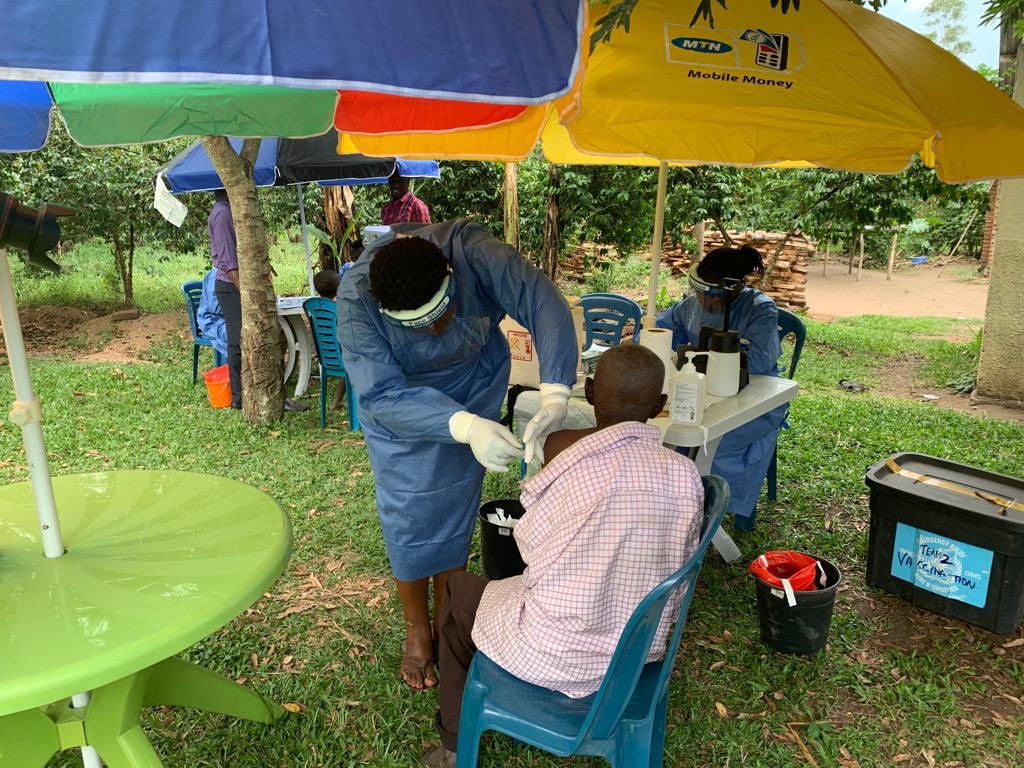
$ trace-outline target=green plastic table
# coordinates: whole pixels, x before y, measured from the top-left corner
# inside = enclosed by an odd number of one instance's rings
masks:
[[[284,569],[291,551],[291,529],[283,510],[265,494],[234,480],[186,472],[128,471],[56,477],[53,482],[67,554],[54,560],[43,557],[30,483],[0,487],[0,766],[43,766],[58,750],[92,745],[110,768],[154,768],[162,765],[138,723],[143,706],[175,705],[192,707],[262,722],[273,722],[284,710],[260,695],[204,668],[174,656],[228,623],[263,595]],[[91,700],[85,708],[71,709],[69,696],[91,690]]]

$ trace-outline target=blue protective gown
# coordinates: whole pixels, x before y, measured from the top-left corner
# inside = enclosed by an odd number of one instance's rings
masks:
[[[776,443],[777,435],[787,413],[785,404],[726,434],[719,444],[712,466],[712,472],[721,476],[729,483],[731,494],[729,511],[747,518],[753,513]],[[778,331],[778,310],[772,299],[756,289],[746,287],[732,303],[730,313],[730,330],[737,330],[742,338],[750,342],[747,348],[749,374],[777,376],[781,347]],[[696,345],[701,328],[705,326],[720,329],[724,319],[723,312],[713,313],[703,309],[697,297],[691,295],[661,313],[657,320],[657,327],[673,330],[673,349],[682,344]]]
[[[203,337],[211,341],[214,348],[223,359],[227,360],[227,333],[226,324],[215,292],[216,276],[217,271],[215,267],[207,272],[203,279],[203,288],[196,318],[199,330]]]
[[[499,324],[507,313],[530,331],[536,341],[542,381],[573,386],[579,353],[569,306],[550,280],[509,246],[466,219],[432,225],[397,225],[394,229],[430,240],[441,248],[452,264],[456,314],[442,335],[395,326],[382,317],[369,288],[369,268],[379,247],[395,237],[390,233],[374,241],[341,281],[338,297],[338,335],[350,384],[358,395],[358,406],[375,480],[377,505],[389,559],[396,578],[414,581],[465,564],[480,502],[484,471],[467,445],[455,443],[447,427],[452,414],[463,410],[497,421],[508,384],[511,354]]]

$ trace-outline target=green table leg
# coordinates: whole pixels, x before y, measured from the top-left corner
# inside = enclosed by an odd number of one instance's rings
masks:
[[[193,708],[258,722],[271,723],[286,714],[283,708],[256,693],[222,676],[183,660],[173,658],[93,691],[88,706],[81,710],[71,709],[69,700],[47,707],[0,717],[0,768],[43,768],[52,756],[61,750],[84,746],[93,746],[109,768],[161,768],[162,764],[140,725],[139,716],[143,707],[168,705]]]
[[[138,718],[143,705],[145,691],[152,668],[127,677],[93,691],[86,713],[85,730],[89,745],[94,747],[109,768],[161,768],[162,764],[141,727]]]
[[[286,714],[282,708],[253,691],[209,670],[177,658],[172,658],[150,668],[150,676],[145,691],[144,706],[182,706],[263,723],[271,723]]]
[[[36,709],[0,717],[0,768],[42,768],[62,747],[56,724],[43,710]]]

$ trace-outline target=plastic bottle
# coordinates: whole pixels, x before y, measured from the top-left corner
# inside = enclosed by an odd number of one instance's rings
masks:
[[[699,426],[703,423],[705,392],[705,375],[698,372],[693,363],[694,355],[707,353],[685,352],[687,361],[678,372],[673,375],[671,383],[671,419],[673,423],[690,426]]]
[[[707,393],[717,397],[730,397],[738,393],[739,385],[741,360],[740,355],[740,341],[738,331],[715,331],[711,333],[709,348],[709,359],[707,369]]]

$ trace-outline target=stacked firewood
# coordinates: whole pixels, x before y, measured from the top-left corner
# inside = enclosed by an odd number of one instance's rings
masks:
[[[608,267],[615,260],[619,258],[615,249],[610,247],[591,243],[584,243],[577,247],[573,253],[561,261],[559,267],[560,276],[565,279],[570,279],[579,282],[587,282],[596,272]]]
[[[772,260],[785,236],[781,233],[772,233],[763,231],[741,232],[729,231],[733,246],[750,245],[759,250],[769,268],[768,285],[763,287],[760,279],[750,281],[750,284],[761,289],[781,307],[789,309],[799,308],[806,309],[805,287],[810,259],[816,252],[816,243],[799,235],[790,238],[779,253],[777,260],[772,265]],[[675,275],[685,275],[692,262],[692,255],[677,246],[663,250],[663,261]],[[725,245],[725,239],[720,231],[709,226],[705,233],[704,246],[705,253]]]

